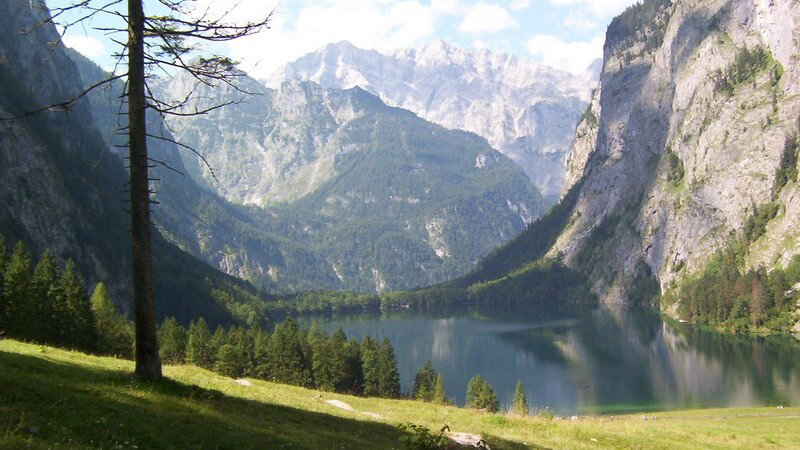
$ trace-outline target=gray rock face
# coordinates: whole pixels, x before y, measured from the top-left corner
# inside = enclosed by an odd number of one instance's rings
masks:
[[[520,232],[541,213],[545,202],[521,169],[477,135],[443,128],[402,109],[387,106],[375,96],[359,88],[346,90],[322,87],[312,82],[288,81],[275,90],[262,87],[255,79],[242,78],[239,88],[257,94],[249,97],[232,88],[198,86],[190,77],[182,76],[167,81],[159,90],[177,99],[191,99],[184,111],[202,110],[229,102],[235,103],[202,116],[167,118],[176,139],[202,153],[215,174],[192,152],[180,152],[181,164],[199,185],[233,204],[242,205],[231,218],[210,211],[210,206],[196,208],[183,223],[172,220],[164,232],[223,271],[277,291],[304,289],[344,289],[366,291],[409,288],[443,281],[467,271],[479,258]],[[183,211],[183,205],[163,199],[168,218]],[[200,224],[209,232],[191,233]]]
[[[12,246],[17,239],[24,241],[36,256],[49,247],[59,259],[73,258],[89,281],[108,280],[112,295],[118,298],[127,290],[129,264],[126,258],[116,258],[115,264],[110,264],[108,250],[114,246],[93,237],[114,222],[116,211],[109,210],[118,204],[115,192],[103,192],[96,184],[114,176],[103,171],[114,171],[102,158],[103,143],[93,126],[90,111],[86,104],[78,103],[73,106],[69,114],[62,112],[47,112],[20,120],[0,122],[0,230]],[[75,67],[65,53],[54,26],[36,26],[48,17],[40,2],[27,0],[9,0],[0,4],[0,117],[13,117],[55,102],[70,99],[80,91]],[[110,242],[126,239],[125,231],[112,229],[108,233]],[[92,216],[80,214],[83,208],[92,209]]]
[[[461,50],[438,40],[419,50],[399,50],[387,55],[357,48],[346,42],[331,44],[279,69],[268,81],[269,86],[276,88],[286,81],[297,80],[313,81],[323,86],[347,89],[358,86],[378,96],[389,105],[407,109],[432,122],[450,128],[471,131],[487,139],[490,145],[515,161],[522,167],[545,197],[556,199],[564,180],[564,159],[575,131],[575,124],[589,101],[591,89],[597,84],[598,64],[593,64],[584,74],[577,76],[543,66],[522,58],[480,50]]]
[[[768,225],[766,234],[751,245],[748,266],[784,264],[800,250],[800,202],[796,180],[792,180],[779,192],[772,191],[786,141],[797,133],[800,110],[800,27],[800,3],[790,0],[679,0],[671,2],[645,1],[645,14],[618,17],[608,29],[600,89],[591,108],[600,121],[583,118],[569,158],[566,187],[579,183],[579,198],[571,221],[549,253],[562,256],[568,265],[587,271],[597,292],[608,304],[625,304],[636,281],[652,273],[664,290],[680,278],[699,269],[715,251],[730,242],[756,207],[775,199],[782,210]],[[742,48],[767,50],[772,57],[751,78],[732,87],[729,93],[723,92],[714,81],[734,64]],[[782,65],[783,75],[775,81],[775,61]]]

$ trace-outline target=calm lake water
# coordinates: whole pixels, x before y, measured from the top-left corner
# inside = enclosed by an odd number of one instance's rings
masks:
[[[800,345],[790,336],[763,338],[723,335],[685,324],[668,324],[652,313],[640,312],[612,313],[601,311],[542,315],[534,312],[485,313],[474,310],[460,310],[447,313],[431,314],[398,313],[318,318],[322,328],[330,332],[342,327],[348,336],[360,339],[366,334],[390,339],[396,351],[403,389],[409,392],[416,372],[429,358],[443,375],[448,396],[463,405],[467,380],[479,372],[495,389],[501,404],[510,404],[517,379],[523,382],[531,404],[563,415],[647,411],[704,407],[800,405]]]

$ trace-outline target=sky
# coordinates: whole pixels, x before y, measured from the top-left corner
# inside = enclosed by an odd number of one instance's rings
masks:
[[[602,56],[602,47],[606,28],[611,19],[637,0],[327,0],[193,0],[193,11],[217,14],[236,6],[229,18],[239,23],[262,18],[272,10],[271,26],[257,35],[230,42],[205,51],[225,54],[240,62],[243,69],[256,78],[267,79],[277,68],[329,43],[347,40],[358,47],[386,52],[401,48],[419,48],[433,40],[441,40],[463,48],[482,48],[511,54],[575,73],[583,72],[593,60]],[[92,27],[107,27],[109,19],[97,18],[87,25],[68,29],[64,42],[86,55],[108,70],[113,66],[111,56],[117,46],[106,36]],[[157,0],[145,0],[145,12],[157,11]],[[51,6],[67,0],[47,0]]]

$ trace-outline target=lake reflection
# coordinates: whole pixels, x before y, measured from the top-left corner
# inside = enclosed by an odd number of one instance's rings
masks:
[[[436,316],[407,314],[366,315],[320,319],[320,325],[330,332],[341,326],[348,336],[360,339],[366,334],[390,338],[396,351],[403,388],[409,392],[415,372],[430,358],[443,375],[448,396],[463,405],[467,381],[480,372],[496,390],[501,403],[510,404],[517,379],[524,383],[531,404],[549,408],[559,414],[579,414],[726,406],[800,405],[800,346],[789,336],[762,338],[722,335],[684,324],[668,325],[655,314],[644,312],[613,313],[600,310],[585,314],[569,313],[545,315],[533,312],[490,313],[464,310]]]

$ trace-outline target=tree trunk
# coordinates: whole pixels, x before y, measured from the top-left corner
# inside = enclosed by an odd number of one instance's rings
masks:
[[[142,0],[128,0],[129,11],[128,72],[128,105],[130,176],[130,193],[134,303],[135,311],[135,342],[136,374],[148,379],[156,380],[161,378],[161,363],[158,350],[154,305],[151,237],[150,232],[150,198],[148,178],[148,164],[146,134],[146,109],[143,42],[144,38],[144,17]]]

